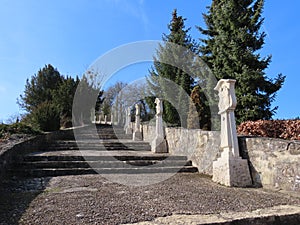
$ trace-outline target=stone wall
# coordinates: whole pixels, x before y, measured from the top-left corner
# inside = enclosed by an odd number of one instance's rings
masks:
[[[193,165],[197,167],[200,173],[207,175],[212,176],[212,162],[216,159],[219,152],[220,138],[220,132],[214,132],[204,131],[197,129],[192,130],[181,128],[166,128],[165,131],[168,148],[169,153],[179,155],[183,155],[187,156],[190,161],[192,159]],[[145,141],[150,142],[153,140],[155,133],[155,126],[152,126],[144,124],[142,128],[143,137]]]
[[[295,191],[300,192],[300,141],[287,141],[279,139],[270,138],[248,137],[239,137],[240,154],[244,159],[248,159],[251,174],[254,186],[287,191]],[[167,143],[168,143],[169,153],[173,154],[186,155],[198,169],[200,173],[212,176],[212,162],[218,157],[220,141],[219,132],[215,132],[196,130],[190,130],[182,128],[166,128],[165,130]],[[143,123],[142,130],[144,140],[150,142],[154,137],[155,127]]]
[[[289,191],[295,191],[300,192],[300,141],[288,141],[279,139],[251,137],[240,137],[239,140],[242,157],[249,159],[250,169],[254,185],[257,186],[262,186],[269,189],[275,189]]]
[[[73,130],[71,129],[65,129],[67,130],[62,130],[54,132],[47,133],[33,137],[29,138],[25,141],[9,143],[5,145],[2,145],[0,151],[0,179],[5,176],[6,172],[6,170],[16,161],[20,161],[24,154],[27,154],[36,151],[40,149],[49,143],[59,139],[65,139],[74,138]]]

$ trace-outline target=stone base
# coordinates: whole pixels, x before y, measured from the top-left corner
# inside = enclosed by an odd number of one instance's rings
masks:
[[[140,131],[135,131],[133,134],[133,141],[141,141],[142,139],[142,135]]]
[[[231,186],[238,187],[247,187],[252,186],[252,180],[250,174],[248,163],[248,161],[239,157],[226,157],[222,156],[213,162],[213,181],[221,184],[226,186],[233,187]]]
[[[168,153],[168,149],[166,140],[164,139],[159,138],[155,138],[151,143],[151,151],[155,153]]]
[[[129,128],[129,127],[125,129],[125,133],[128,134],[132,134],[133,133],[132,128]]]

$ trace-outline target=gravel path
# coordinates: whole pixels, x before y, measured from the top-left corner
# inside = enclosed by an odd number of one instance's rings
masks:
[[[98,224],[112,224],[133,223],[141,221],[148,221],[160,217],[175,214],[210,214],[237,211],[235,212],[250,211],[262,208],[280,205],[300,205],[300,196],[290,196],[261,189],[250,189],[229,188],[218,185],[214,183],[208,178],[202,177],[198,174],[178,174],[163,182],[149,186],[133,187],[123,185],[111,182],[99,175],[66,176],[62,177],[2,181],[0,185],[0,224]]]

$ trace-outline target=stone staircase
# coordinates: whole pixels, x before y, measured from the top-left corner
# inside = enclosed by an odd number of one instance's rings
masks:
[[[114,128],[108,125],[97,125],[97,133],[93,132],[92,129],[83,129],[80,134],[80,140],[57,140],[50,144],[46,145],[38,151],[23,156],[21,161],[13,165],[11,173],[18,176],[36,177],[70,175],[91,174],[128,174],[151,173],[165,173],[188,172],[193,173],[198,171],[196,167],[192,166],[192,162],[188,160],[185,156],[177,156],[166,154],[162,154],[152,153],[149,143],[141,141],[131,141],[132,135],[126,135],[121,128]]]

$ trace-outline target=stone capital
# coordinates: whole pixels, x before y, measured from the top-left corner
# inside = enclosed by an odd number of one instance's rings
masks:
[[[221,79],[217,84],[217,86],[213,89],[219,92],[219,105],[218,103],[219,109],[219,114],[221,114],[227,111],[231,111],[235,110],[237,103],[235,92],[235,85],[236,81],[232,79]]]

